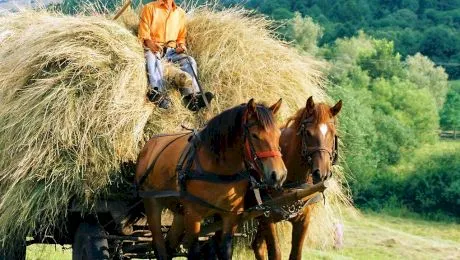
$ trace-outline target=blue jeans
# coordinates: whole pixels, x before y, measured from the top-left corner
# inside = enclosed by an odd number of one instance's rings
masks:
[[[164,57],[167,61],[179,64],[181,70],[188,73],[192,78],[192,85],[193,89],[183,89],[186,93],[181,93],[186,95],[194,93],[200,93],[198,85],[197,80],[194,76],[193,69],[197,74],[197,65],[195,60],[191,57],[183,53],[177,54],[173,48],[168,48],[166,52]],[[161,57],[157,54],[153,54],[150,50],[146,50],[145,55],[147,62],[148,79],[150,84],[153,89],[162,92],[166,90],[165,86],[163,68],[161,64]]]

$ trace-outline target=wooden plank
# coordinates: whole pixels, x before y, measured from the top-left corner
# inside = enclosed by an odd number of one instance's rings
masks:
[[[117,20],[126,10],[131,4],[132,1],[130,0],[128,0],[116,14],[113,19],[113,20]]]

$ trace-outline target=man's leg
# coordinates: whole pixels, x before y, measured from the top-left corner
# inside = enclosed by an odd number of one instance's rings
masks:
[[[168,49],[165,56],[168,61],[178,64],[181,70],[188,73],[192,78],[192,84],[188,86],[183,86],[183,89],[179,89],[184,96],[187,95],[195,93],[199,93],[200,91],[195,75],[197,76],[198,75],[196,62],[194,59],[183,53],[179,54],[176,53],[174,49]]]
[[[163,81],[163,69],[160,60],[149,50],[145,51],[145,56],[147,63],[147,67],[149,83],[151,88],[149,92],[149,98],[151,102],[157,103],[159,107],[166,109],[170,107],[171,103],[169,99],[167,98],[166,93],[165,85]]]
[[[167,60],[177,64],[179,64],[181,70],[186,72],[192,76],[192,82],[191,86],[185,86],[179,90],[184,97],[184,100],[188,108],[192,110],[198,110],[203,107],[205,107],[205,102],[204,104],[203,98],[195,99],[198,94],[206,96],[208,102],[210,102],[214,96],[211,92],[201,93],[199,88],[197,79],[198,75],[198,71],[196,62],[194,58],[183,53],[177,54],[174,49],[169,49],[166,54]],[[194,102],[194,98],[197,103],[197,107],[189,107],[190,104]]]
[[[149,50],[148,49],[145,53],[145,57],[147,62],[147,65],[148,77],[151,88],[157,91],[164,91],[163,76],[163,70],[160,62],[158,58]]]

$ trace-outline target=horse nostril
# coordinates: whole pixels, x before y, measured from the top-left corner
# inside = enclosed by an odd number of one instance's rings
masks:
[[[315,169],[317,170],[314,170],[313,174],[312,172],[313,177],[320,177],[320,173],[319,169]]]
[[[277,180],[277,176],[276,171],[272,171],[271,176],[271,180],[274,182],[278,181]]]
[[[321,181],[321,177],[320,170],[318,169],[316,169],[312,174],[314,184],[315,184]]]

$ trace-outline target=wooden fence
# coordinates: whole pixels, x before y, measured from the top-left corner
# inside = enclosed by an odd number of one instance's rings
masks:
[[[439,137],[442,139],[451,139],[455,140],[460,138],[460,134],[455,130],[449,130],[447,131],[439,131]]]

